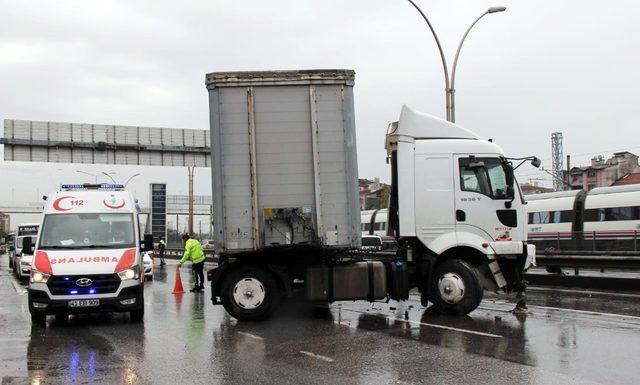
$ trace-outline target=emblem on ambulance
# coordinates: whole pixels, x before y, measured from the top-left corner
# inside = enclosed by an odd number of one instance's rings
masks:
[[[57,211],[68,211],[72,209],[72,201],[70,201],[76,198],[72,196],[63,196],[56,199],[53,203],[53,208]]]
[[[119,209],[125,206],[125,202],[124,199],[116,197],[116,196],[112,194],[107,197],[107,198],[103,200],[103,204],[107,207],[113,209]]]

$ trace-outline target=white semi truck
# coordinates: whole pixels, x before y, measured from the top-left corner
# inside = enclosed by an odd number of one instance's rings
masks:
[[[406,299],[412,287],[420,291],[425,306],[430,302],[445,313],[468,314],[479,305],[485,289],[512,292],[524,292],[523,274],[535,261],[535,247],[527,244],[526,218],[523,199],[513,175],[513,166],[499,146],[458,125],[403,107],[399,121],[389,125],[385,143],[392,176],[392,189],[389,211],[389,234],[396,237],[399,247],[395,254],[357,252],[361,236],[353,97],[354,72],[349,70],[312,70],[308,71],[234,72],[208,74],[206,79],[210,103],[215,238],[220,256],[219,266],[208,272],[214,304],[222,304],[231,315],[241,320],[265,319],[275,310],[281,298],[292,294],[294,283],[304,282],[307,298],[313,301]]]

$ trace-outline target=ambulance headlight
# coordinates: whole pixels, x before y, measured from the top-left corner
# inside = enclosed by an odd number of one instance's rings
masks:
[[[47,283],[47,282],[50,277],[50,275],[37,271],[33,270],[31,276],[31,282],[34,283]]]
[[[119,276],[122,281],[134,279],[138,279],[140,275],[139,274],[139,270],[137,266],[127,269],[122,271],[118,273]]]

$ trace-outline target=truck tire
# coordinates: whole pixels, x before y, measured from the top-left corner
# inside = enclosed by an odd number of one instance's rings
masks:
[[[436,266],[434,273],[430,281],[430,298],[438,310],[444,313],[455,315],[462,315],[467,314],[476,309],[482,300],[483,294],[483,290],[479,274],[476,268],[464,260],[456,259],[448,259]]]
[[[263,320],[269,317],[278,305],[281,295],[276,281],[272,274],[265,269],[255,266],[251,266],[232,271],[222,282],[220,295],[225,309],[232,316],[241,321],[254,321]]]

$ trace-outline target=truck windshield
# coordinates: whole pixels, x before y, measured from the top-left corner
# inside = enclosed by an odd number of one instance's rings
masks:
[[[89,213],[87,214],[49,214],[45,216],[44,222],[40,239],[39,249],[71,249],[94,248],[123,248],[134,247],[135,238],[132,214],[124,213]]]
[[[483,162],[485,167],[470,167],[470,163],[468,158],[461,158],[459,161],[461,183],[460,184],[463,191],[471,191],[486,195],[494,199],[507,199],[507,192],[506,175],[503,163],[500,158],[475,158],[476,163]]]

